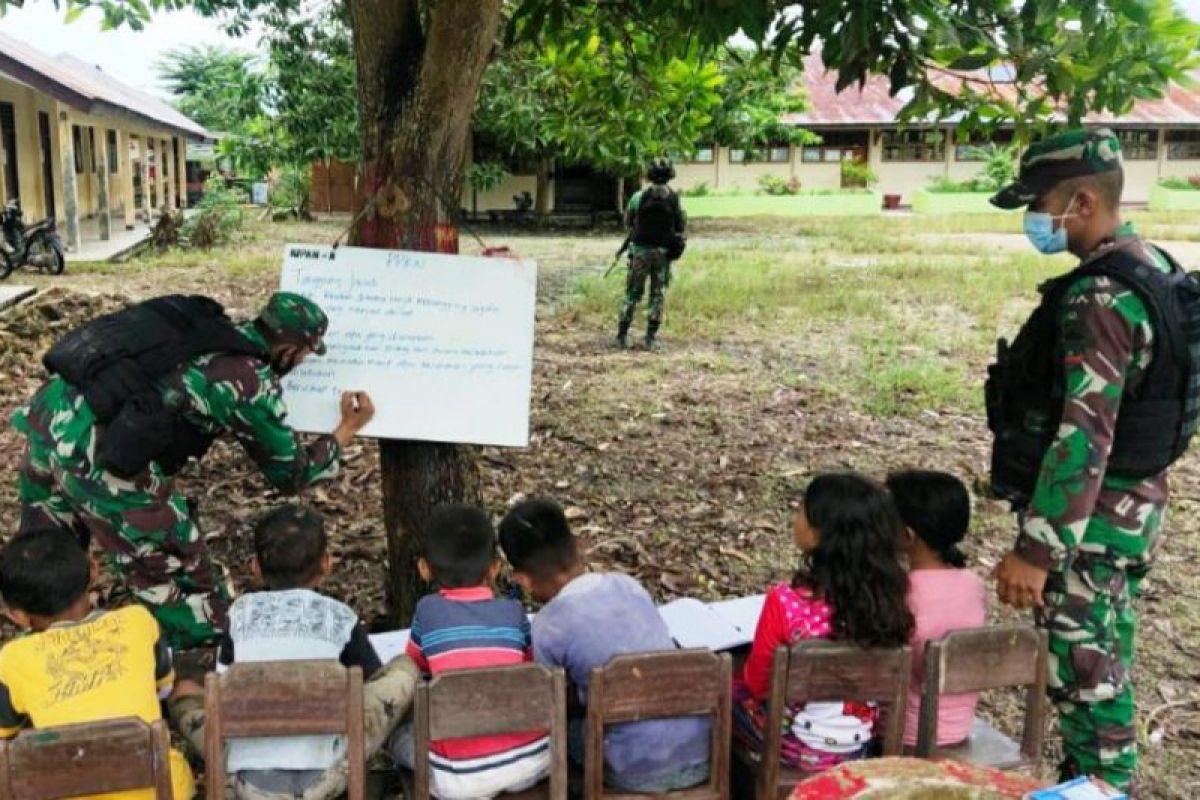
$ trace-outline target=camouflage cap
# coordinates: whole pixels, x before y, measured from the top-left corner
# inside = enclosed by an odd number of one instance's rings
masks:
[[[1078,129],[1046,138],[1030,145],[1022,155],[1018,178],[989,199],[993,205],[1006,209],[1014,209],[1029,205],[1064,179],[1113,171],[1122,169],[1122,160],[1118,138],[1109,128],[1091,130]]]
[[[259,315],[259,320],[266,329],[285,340],[298,341],[309,347],[318,355],[324,355],[326,351],[323,338],[328,326],[328,318],[321,308],[313,301],[298,294],[287,292],[277,292],[272,295]]]

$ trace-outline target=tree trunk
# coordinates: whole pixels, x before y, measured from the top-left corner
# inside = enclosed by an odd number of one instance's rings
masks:
[[[358,190],[361,213],[350,240],[360,246],[453,253],[458,251],[457,231],[451,221],[461,193],[470,122],[484,68],[490,57],[501,19],[502,0],[440,0],[432,5],[415,0],[348,0],[357,65],[365,173]],[[380,440],[381,466],[385,526],[388,539],[389,571],[388,600],[397,623],[407,625],[422,588],[415,566],[419,537],[434,506],[451,501],[480,502],[480,482],[475,449],[458,445]],[[453,205],[445,208],[440,197]]]
[[[615,204],[618,215],[623,215],[625,208],[625,178],[619,175],[615,180]]]
[[[553,167],[553,162],[551,156],[542,156],[538,158],[536,181],[535,214],[539,217],[546,217],[550,211],[550,178]]]

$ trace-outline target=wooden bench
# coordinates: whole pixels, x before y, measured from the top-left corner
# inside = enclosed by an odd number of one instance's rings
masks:
[[[206,725],[205,733],[206,793],[208,800],[224,800],[227,781],[225,743],[226,738],[326,735],[345,735],[347,739],[348,781],[347,790],[349,800],[365,800],[366,766],[362,673],[359,667],[346,668],[334,661],[238,662],[222,675],[210,674],[206,677],[205,695]]]
[[[552,800],[566,800],[568,791],[566,700],[566,681],[564,671],[530,663],[505,667],[454,671],[440,674],[417,687],[414,719],[415,759],[412,790],[405,792],[417,800],[430,800],[430,743],[441,740],[541,730],[549,731],[551,765],[549,779],[529,791],[500,796],[514,798],[548,797]]]
[[[1029,624],[1011,624],[986,628],[950,632],[940,640],[927,642],[924,684],[916,753],[919,757],[952,759],[995,769],[1036,771],[1040,768],[1045,725],[1048,646],[1048,633]],[[1021,743],[1017,743],[978,717],[969,738],[960,745],[937,748],[938,703],[942,696],[983,691],[1010,686],[1026,686],[1024,731]]]
[[[156,800],[172,800],[169,737],[166,724],[162,719],[149,725],[136,716],[81,724],[25,731],[9,742],[0,742],[0,796],[8,800],[54,800],[85,795],[152,788]]]
[[[908,647],[889,649],[865,649],[845,643],[812,640],[798,643],[791,648],[780,646],[774,655],[766,713],[767,718],[763,750],[758,754],[736,749],[740,761],[755,774],[755,794],[758,800],[766,800],[787,795],[794,786],[811,775],[780,764],[785,706],[799,703],[840,700],[878,703],[884,716],[885,728],[882,744],[883,756],[901,755],[912,655]]]
[[[732,668],[729,654],[718,655],[706,649],[696,649],[616,656],[606,666],[593,669],[588,692],[585,753],[585,800],[632,800],[646,795],[606,791],[604,784],[604,729],[608,725],[646,720],[701,715],[710,716],[712,725],[709,780],[700,786],[658,795],[681,800],[725,800],[729,795],[729,762],[731,731]]]

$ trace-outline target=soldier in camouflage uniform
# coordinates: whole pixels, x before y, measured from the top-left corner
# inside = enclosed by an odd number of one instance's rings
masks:
[[[1152,359],[1155,330],[1142,298],[1111,277],[1080,277],[1068,285],[1057,313],[1058,344],[1055,353],[1065,392],[1061,421],[1042,463],[1028,508],[1022,513],[1016,545],[994,571],[999,599],[1017,608],[1035,608],[1037,621],[1050,633],[1049,688],[1059,712],[1064,754],[1062,777],[1091,773],[1122,789],[1130,786],[1136,767],[1135,703],[1130,679],[1136,624],[1134,602],[1155,550],[1167,503],[1167,470],[1139,479],[1120,477],[1107,470],[1123,398],[1137,393]],[[1110,130],[1066,132],[1034,144],[1023,154],[1019,179],[991,199],[1002,208],[1029,206],[1025,227],[1032,244],[1044,254],[1068,249],[1086,265],[1124,248],[1141,262],[1168,273],[1168,261],[1120,221],[1118,207],[1123,179],[1119,143]]]
[[[682,236],[686,226],[686,218],[677,195],[666,185],[676,173],[669,159],[659,158],[653,161],[647,171],[651,186],[634,194],[627,206],[624,222],[631,231],[629,242],[629,263],[624,300],[620,312],[616,345],[622,349],[627,347],[627,337],[637,306],[644,296],[647,280],[650,285],[650,301],[648,309],[645,342],[646,349],[654,349],[663,316],[665,293],[670,281],[672,256],[672,246],[668,243]]]
[[[96,462],[97,446],[104,432],[80,390],[57,375],[47,382],[26,405],[15,412],[11,423],[28,439],[19,478],[23,530],[35,530],[53,522],[85,530],[138,599],[151,609],[176,649],[208,644],[223,626],[231,594],[226,573],[207,554],[204,537],[186,498],[175,490],[173,478],[156,460],[133,478],[121,478]],[[341,399],[342,421],[332,434],[320,436],[306,446],[286,423],[279,379],[311,353],[324,354],[322,337],[328,323],[320,307],[297,294],[276,293],[256,319],[239,327],[241,334],[270,354],[270,363],[248,355],[206,354],[180,366],[158,383],[166,405],[179,408],[185,420],[211,436],[231,433],[256,463],[273,489],[294,494],[316,481],[336,475],[340,451],[370,419],[374,409],[366,394],[346,392]]]

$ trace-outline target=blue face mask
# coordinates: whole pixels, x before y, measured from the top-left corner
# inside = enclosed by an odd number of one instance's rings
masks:
[[[1057,217],[1047,212],[1026,211],[1024,216],[1023,225],[1025,234],[1031,243],[1041,254],[1053,254],[1065,251],[1068,245],[1067,231],[1061,222],[1074,214],[1069,213],[1074,203],[1073,197],[1063,214]],[[1055,228],[1055,219],[1059,220],[1059,226]]]

